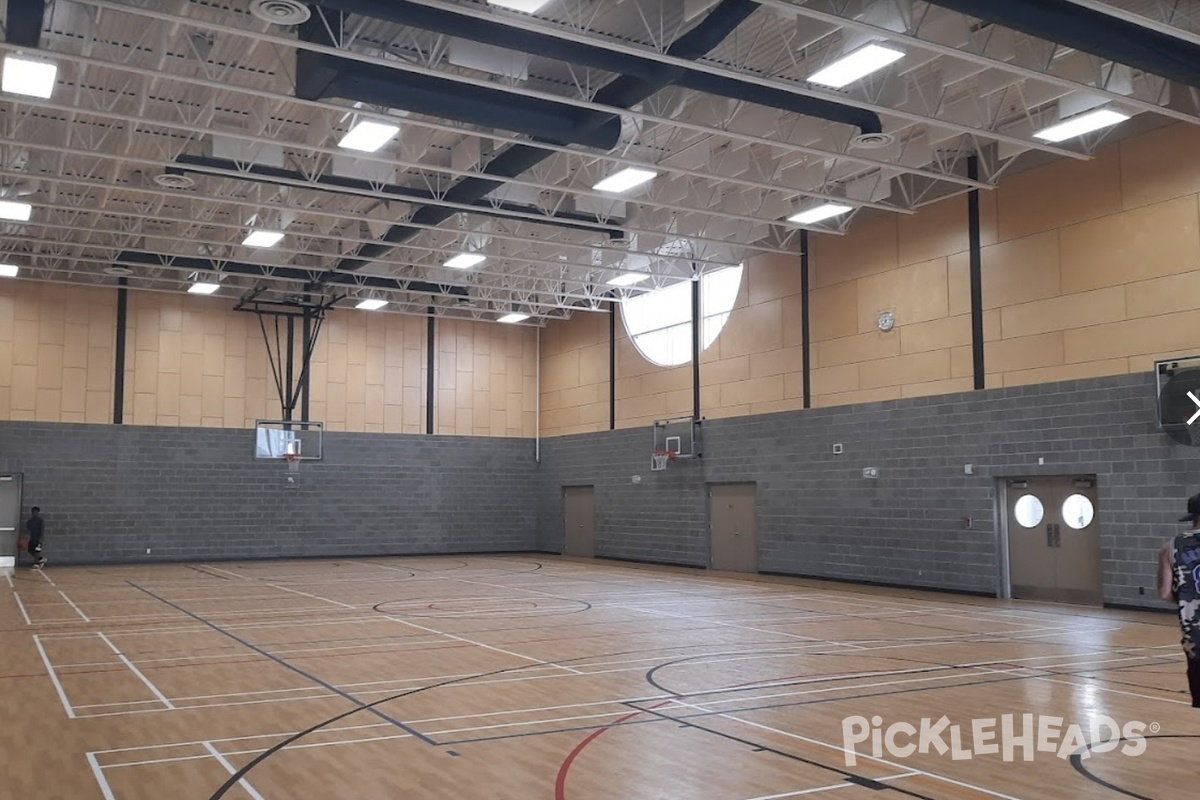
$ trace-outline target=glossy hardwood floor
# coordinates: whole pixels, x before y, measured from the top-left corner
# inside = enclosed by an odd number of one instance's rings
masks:
[[[487,798],[495,800],[765,800],[769,798],[1160,798],[1177,800],[1194,792],[1200,711],[1190,708],[1174,617],[824,584],[546,558],[473,556],[21,570],[0,580],[0,743],[6,756],[1,797],[82,799]],[[1109,722],[1129,737],[1117,742]]]

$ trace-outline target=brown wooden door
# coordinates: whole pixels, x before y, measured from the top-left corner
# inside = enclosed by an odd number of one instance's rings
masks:
[[[1102,604],[1103,586],[1097,506],[1098,497],[1094,480],[1069,477],[1039,477],[1009,482],[1008,491],[1007,528],[1009,546],[1011,591],[1013,598],[1096,605]]]
[[[1058,513],[1061,529],[1056,531],[1056,543],[1058,551],[1056,562],[1056,592],[1060,601],[1079,604],[1098,605],[1103,604],[1103,579],[1101,561],[1099,526],[1096,513],[1098,504],[1095,483],[1090,481],[1069,481],[1059,493]]]
[[[711,568],[716,570],[755,573],[758,568],[756,525],[756,484],[713,484],[710,488]]]
[[[564,487],[565,526],[564,555],[594,558],[594,486]]]

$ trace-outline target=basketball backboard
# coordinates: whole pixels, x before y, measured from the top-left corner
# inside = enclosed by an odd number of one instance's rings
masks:
[[[255,459],[285,459],[291,454],[301,460],[320,460],[322,456],[323,423],[314,421],[283,421],[257,420],[256,426]]]
[[[689,416],[657,420],[653,423],[653,443],[652,450],[661,452],[669,451],[675,454],[674,459],[699,458],[702,454],[700,430],[702,421]]]

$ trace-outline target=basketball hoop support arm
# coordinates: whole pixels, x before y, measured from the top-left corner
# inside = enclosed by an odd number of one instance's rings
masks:
[[[314,302],[305,297],[287,301],[272,301],[258,300],[255,293],[242,299],[233,310],[255,314],[258,318],[281,409],[282,419],[289,422],[295,418],[295,410],[302,394],[307,407],[308,381],[312,358],[326,312],[342,297],[322,298],[323,302]],[[301,323],[300,362],[298,374],[296,368],[296,324]],[[268,318],[272,320],[274,332],[274,348],[271,333],[266,323]]]

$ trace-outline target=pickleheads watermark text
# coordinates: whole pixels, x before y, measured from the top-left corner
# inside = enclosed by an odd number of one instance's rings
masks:
[[[842,720],[843,742],[847,766],[855,766],[859,756],[866,753],[858,747],[869,742],[870,756],[879,759],[901,759],[917,754],[949,755],[953,760],[968,760],[976,756],[1002,755],[1004,761],[1033,761],[1037,753],[1049,753],[1066,760],[1079,752],[1081,757],[1118,750],[1125,756],[1140,756],[1146,749],[1145,732],[1158,733],[1159,723],[1128,722],[1123,725],[1104,715],[1093,719],[1085,726],[1070,724],[1060,717],[1025,714],[1019,716],[1008,714],[997,718],[971,720],[967,725],[954,724],[945,714],[939,719],[921,719],[917,725],[901,721],[885,725],[882,717],[851,716]]]

